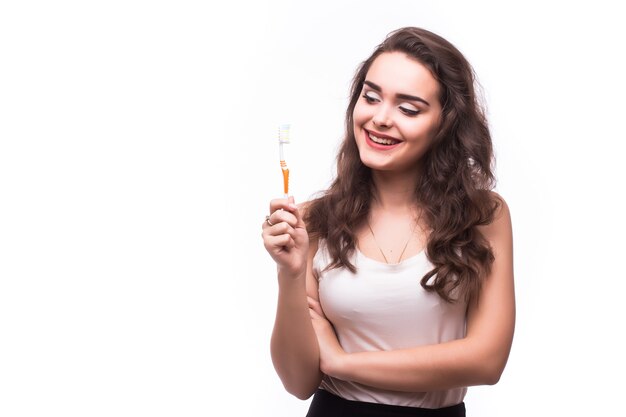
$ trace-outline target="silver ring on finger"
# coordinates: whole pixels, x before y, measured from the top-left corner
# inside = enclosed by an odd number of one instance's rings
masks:
[[[270,216],[268,215],[266,215],[265,219],[268,225],[272,226],[274,225],[270,220]]]

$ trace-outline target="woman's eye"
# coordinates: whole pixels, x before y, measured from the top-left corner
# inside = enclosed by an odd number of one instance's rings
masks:
[[[416,116],[418,113],[419,115],[419,110],[410,109],[405,107],[400,107],[400,110],[407,115],[412,116]]]
[[[379,101],[378,97],[369,93],[365,93],[361,96],[366,100],[366,102],[371,104],[377,101]]]

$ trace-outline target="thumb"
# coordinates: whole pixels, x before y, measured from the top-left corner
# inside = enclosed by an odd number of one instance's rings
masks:
[[[296,227],[301,227],[305,228],[305,224],[303,220],[302,215],[298,207],[295,203],[295,200],[293,196],[289,196],[288,199],[288,205],[289,209],[292,213],[296,217],[297,221]]]

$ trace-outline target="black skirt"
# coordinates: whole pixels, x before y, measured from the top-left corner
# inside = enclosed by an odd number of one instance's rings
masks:
[[[314,396],[306,417],[465,417],[465,405],[462,403],[452,406],[438,409],[432,409],[381,404],[347,400],[330,393],[322,389],[318,389]]]

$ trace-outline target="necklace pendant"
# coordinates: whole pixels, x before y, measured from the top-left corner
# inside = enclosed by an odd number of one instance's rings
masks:
[[[413,226],[412,230],[401,252],[398,261],[394,264],[396,265],[400,264],[402,260],[403,255],[406,250],[415,230],[417,223],[417,221]],[[371,226],[368,220],[367,224],[375,243],[379,250],[386,264],[390,264],[384,252],[378,243],[375,235]],[[393,254],[393,250],[388,250],[391,256]]]

